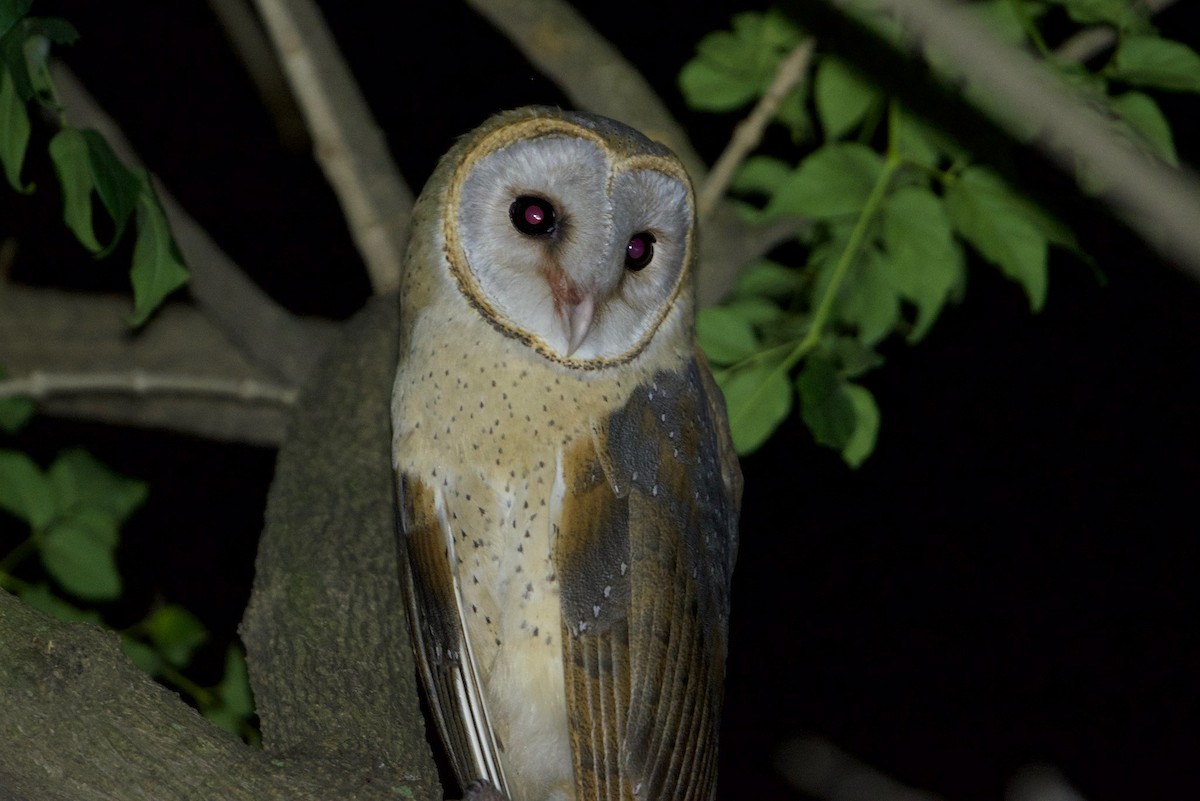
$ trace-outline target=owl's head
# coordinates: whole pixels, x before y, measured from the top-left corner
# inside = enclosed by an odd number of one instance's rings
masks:
[[[530,108],[499,114],[471,133],[451,153],[440,212],[445,255],[459,291],[490,324],[523,341],[549,359],[575,367],[595,368],[626,361],[642,351],[673,307],[689,298],[688,266],[693,257],[694,196],[684,168],[671,152],[623,124],[600,117],[545,108]]]

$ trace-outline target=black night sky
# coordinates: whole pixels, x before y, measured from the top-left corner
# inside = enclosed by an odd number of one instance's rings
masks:
[[[1042,194],[1060,197],[1086,249],[1098,257],[1107,285],[1085,264],[1059,251],[1052,257],[1048,303],[1042,314],[1031,315],[1022,292],[987,265],[972,262],[965,302],[946,311],[925,342],[914,348],[890,341],[885,366],[864,378],[884,414],[878,449],[865,466],[852,472],[793,419],[759,452],[744,460],[746,487],[726,698],[721,798],[801,798],[773,768],[774,751],[792,735],[818,734],[908,784],[954,799],[999,799],[1014,771],[1034,761],[1056,765],[1089,800],[1200,798],[1200,642],[1195,495],[1200,477],[1199,285],[1161,261],[1109,216],[1070,198],[1069,184],[1033,158],[1022,170]],[[205,2],[109,3],[37,0],[34,13],[66,16],[83,34],[66,59],[123,127],[144,159],[229,253],[276,299],[296,313],[345,319],[365,302],[368,285],[330,190],[307,153],[286,153]],[[152,480],[151,500],[131,523],[120,555],[134,608],[157,594],[195,609],[220,638],[234,630],[246,601],[274,452],[169,435],[39,418],[17,441],[41,459],[80,443],[120,471]],[[567,101],[483,21],[458,4],[412,4],[381,17],[358,3],[326,3],[329,19],[411,185],[419,187],[451,140],[500,108]],[[727,4],[612,1],[587,16],[639,67],[689,129],[706,160],[715,159],[737,118],[704,116],[686,111],[673,78],[702,34],[729,24]],[[19,237],[16,280],[119,291],[128,251],[97,265],[65,233],[44,150],[29,166],[42,189],[28,199],[0,190],[0,237]],[[1183,160],[1200,164],[1197,98],[1162,95]],[[1177,9],[1160,15],[1160,30],[1198,46],[1200,30]],[[219,671],[220,648],[202,654]]]

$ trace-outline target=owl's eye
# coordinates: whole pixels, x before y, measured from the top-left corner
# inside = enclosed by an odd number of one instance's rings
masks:
[[[653,246],[656,240],[650,232],[641,232],[630,238],[626,248],[625,268],[634,272],[639,271],[648,265],[652,259],[654,254]]]
[[[531,236],[542,236],[554,233],[556,226],[556,214],[553,206],[549,201],[536,196],[524,195],[517,198],[510,206],[509,213],[510,219],[515,228],[522,233]]]

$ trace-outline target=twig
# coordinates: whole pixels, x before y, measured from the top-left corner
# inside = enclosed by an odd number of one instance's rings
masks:
[[[131,337],[126,320],[129,302],[124,297],[0,285],[0,362],[11,375],[26,375],[38,370],[56,373],[121,373],[180,374],[206,376],[235,383],[247,381],[265,385],[278,383],[274,377],[249,361],[210,320],[188,305],[171,303],[160,311],[153,324]],[[165,429],[225,441],[277,446],[285,435],[290,409],[269,403],[247,404],[234,399],[206,396],[100,394],[96,395],[53,395],[38,402],[39,412],[55,416]]]
[[[413,198],[388,151],[384,138],[315,3],[310,0],[255,0],[316,144],[315,154],[337,196],[376,293],[393,291],[398,288]]]
[[[333,334],[334,324],[298,319],[279,306],[250,280],[160,183],[157,187],[158,195],[167,214],[173,234],[191,274],[189,293],[206,315],[218,325],[229,339],[261,369],[289,383],[300,384],[326,347]],[[52,76],[70,122],[81,127],[92,127],[100,132],[123,160],[134,165],[141,162],[114,120],[106,114],[77,77],[63,64],[54,61],[51,66]]]
[[[208,5],[220,23],[232,48],[249,76],[274,123],[281,143],[290,151],[301,152],[311,147],[311,141],[297,105],[278,62],[274,57],[267,37],[247,0],[208,0]]]
[[[898,20],[910,37],[910,49],[936,48],[946,58],[952,70],[980,89],[980,109],[1012,134],[1026,141],[1029,131],[1041,132],[1036,139],[1047,155],[1069,174],[1089,173],[1108,189],[1102,199],[1149,244],[1200,279],[1200,185],[1188,174],[1173,169],[1136,151],[1098,113],[1060,83],[1051,71],[1026,54],[1002,43],[960,5],[944,0],[827,0],[830,4],[870,25],[868,14],[881,12]]]
[[[1116,32],[1112,27],[1100,25],[1087,28],[1068,38],[1055,49],[1055,55],[1066,61],[1080,63],[1087,61],[1116,42]],[[1142,0],[1142,3],[1151,14],[1157,13],[1173,5],[1177,0]]]
[[[296,389],[261,382],[251,379],[232,380],[207,376],[151,373],[141,370],[119,372],[55,373],[37,370],[23,377],[0,380],[0,397],[23,397],[38,400],[57,395],[68,395],[114,393],[144,396],[162,394],[224,398],[249,403],[267,403],[290,407],[295,403],[298,393]]]
[[[1006,801],[1085,801],[1084,797],[1070,785],[1060,771],[1051,766],[1038,764],[1022,768],[1010,782],[1006,790],[1005,797]]]
[[[727,189],[738,167],[761,141],[766,127],[772,120],[781,103],[788,93],[804,79],[815,47],[815,40],[810,37],[801,42],[780,63],[770,86],[748,116],[736,126],[730,141],[700,188],[697,197],[697,213],[702,222],[711,216],[712,211]]]
[[[847,753],[822,737],[795,738],[782,747],[775,761],[778,768],[788,782],[803,791],[826,801],[937,801],[937,796],[904,785]]]

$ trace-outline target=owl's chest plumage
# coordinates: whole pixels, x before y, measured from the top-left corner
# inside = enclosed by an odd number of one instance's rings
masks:
[[[488,719],[498,738],[513,798],[573,798],[571,759],[563,675],[562,612],[554,559],[563,499],[572,478],[564,473],[564,456],[578,439],[594,437],[594,430],[628,395],[628,374],[620,379],[560,368],[511,338],[500,337],[470,309],[465,314],[421,315],[403,354],[394,400],[396,470],[402,475],[418,479],[433,489],[445,532],[447,555],[462,601],[463,625],[483,687]]]

